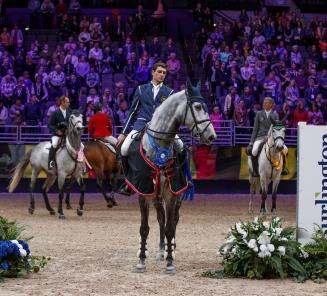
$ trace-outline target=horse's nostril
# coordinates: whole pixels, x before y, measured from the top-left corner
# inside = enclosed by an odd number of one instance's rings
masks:
[[[214,136],[212,135],[207,139],[211,142],[214,140]]]

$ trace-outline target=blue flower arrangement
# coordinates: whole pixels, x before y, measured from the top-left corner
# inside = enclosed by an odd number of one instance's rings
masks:
[[[10,222],[6,219],[0,216],[0,280],[3,280],[4,277],[16,277],[24,273],[37,272],[46,265],[48,259],[44,257],[31,256],[29,247],[26,241],[30,240],[32,238],[24,239],[21,236],[21,234],[25,228],[18,226],[16,222]]]

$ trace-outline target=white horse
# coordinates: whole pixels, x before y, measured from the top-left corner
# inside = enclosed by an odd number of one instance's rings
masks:
[[[166,268],[166,273],[174,273],[175,269],[173,262],[175,255],[174,250],[176,246],[175,238],[176,228],[179,218],[179,209],[181,205],[180,196],[172,193],[167,178],[165,166],[175,158],[173,148],[178,130],[181,125],[187,125],[192,131],[192,135],[199,138],[202,143],[209,145],[216,137],[215,131],[210,121],[208,111],[203,98],[200,93],[199,86],[194,88],[188,79],[186,90],[174,94],[167,98],[156,110],[150,123],[147,128],[142,140],[142,146],[145,152],[145,156],[154,164],[154,169],[159,173],[158,180],[158,190],[153,200],[157,213],[157,217],[160,228],[160,238],[158,259],[162,259],[166,258],[167,263]],[[139,203],[141,212],[140,241],[140,246],[138,252],[138,256],[139,260],[136,266],[136,272],[144,272],[146,268],[145,261],[147,254],[146,242],[149,232],[148,217],[149,219],[149,198],[139,195]]]
[[[275,123],[269,128],[268,136],[258,157],[258,166],[259,177],[253,177],[253,170],[251,156],[248,157],[250,192],[249,212],[253,213],[253,202],[254,194],[259,193],[259,186],[261,190],[261,203],[260,214],[265,215],[267,211],[266,206],[266,201],[269,183],[272,182],[272,206],[271,211],[273,215],[276,215],[277,210],[276,209],[277,192],[283,167],[283,158],[282,151],[284,147],[285,127],[280,123]]]
[[[25,170],[30,162],[32,169],[30,184],[30,202],[29,213],[33,215],[35,208],[34,189],[37,178],[40,172],[43,171],[46,173],[46,179],[42,188],[42,192],[47,210],[48,210],[51,215],[55,215],[55,212],[51,206],[47,194],[48,192],[58,177],[59,199],[58,210],[59,218],[64,219],[65,217],[63,212],[62,203],[64,195],[64,187],[65,179],[69,176],[77,180],[81,190],[80,202],[79,203],[80,207],[77,211],[78,215],[83,215],[84,197],[84,190],[83,173],[84,167],[83,160],[79,159],[81,149],[82,147],[81,140],[81,136],[84,128],[83,123],[83,117],[79,112],[75,111],[70,115],[66,138],[65,139],[65,145],[59,148],[56,154],[56,167],[50,170],[48,168],[48,161],[49,149],[51,145],[50,141],[40,143],[31,150],[25,156],[16,167],[10,182],[8,190],[10,192],[14,191],[22,177]]]

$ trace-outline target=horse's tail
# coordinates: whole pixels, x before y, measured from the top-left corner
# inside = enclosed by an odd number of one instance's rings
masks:
[[[30,151],[26,153],[24,157],[17,165],[14,170],[8,189],[8,190],[11,194],[16,188],[22,177],[24,172],[30,161],[32,150],[30,150]]]

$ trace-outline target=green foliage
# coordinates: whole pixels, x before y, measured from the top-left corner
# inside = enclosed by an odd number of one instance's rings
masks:
[[[0,240],[16,240],[21,239],[28,240],[32,238],[25,239],[27,238],[25,238],[21,237],[22,232],[27,228],[24,226],[18,226],[16,222],[17,221],[13,221],[9,222],[8,219],[4,218],[5,217],[0,216]]]

